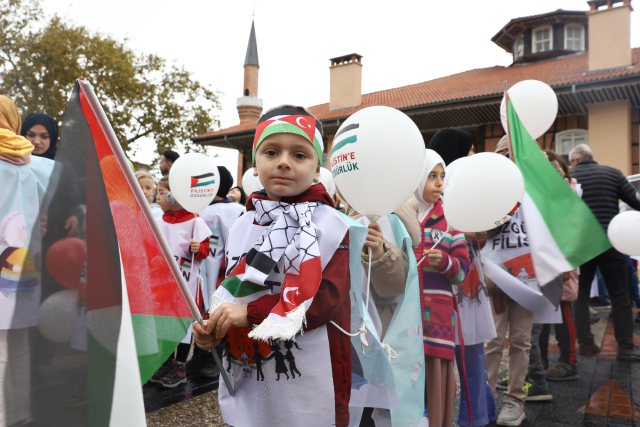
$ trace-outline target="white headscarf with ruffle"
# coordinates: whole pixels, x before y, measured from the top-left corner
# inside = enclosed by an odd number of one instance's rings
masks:
[[[426,149],[425,164],[422,178],[421,179],[419,185],[414,192],[414,194],[418,200],[418,219],[420,223],[422,223],[435,204],[426,202],[423,197],[424,188],[430,173],[438,164],[441,164],[446,173],[446,166],[443,159],[441,157],[436,151],[430,149]]]

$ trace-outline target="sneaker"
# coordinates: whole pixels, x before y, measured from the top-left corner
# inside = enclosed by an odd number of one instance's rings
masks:
[[[205,367],[200,371],[200,376],[207,378],[216,378],[219,376],[220,372],[216,363],[212,356],[211,359],[207,362]]]
[[[634,346],[632,349],[626,349],[619,347],[618,348],[617,360],[637,361],[640,361],[640,348]]]
[[[592,298],[589,303],[591,307],[592,307],[597,311],[606,311],[611,309],[611,304],[599,298]]]
[[[508,378],[509,376],[508,371],[505,375],[503,380],[498,382],[496,386],[497,389],[506,390],[508,389]]]
[[[527,378],[524,383],[524,388],[527,395],[524,401],[548,401],[554,399],[549,389],[548,384],[543,384],[535,382]]]
[[[591,343],[593,344],[580,345],[580,349],[579,351],[580,355],[587,356],[600,353],[601,350],[599,346],[598,347],[595,343]]]
[[[166,362],[162,364],[149,380],[150,383],[159,383],[161,378],[162,378],[166,375],[170,365],[171,361],[167,360]]]
[[[515,402],[509,400],[504,402],[502,408],[498,416],[496,421],[497,425],[504,426],[520,426],[522,422],[526,417],[523,407]]]
[[[589,312],[591,316],[594,316],[598,314],[598,311],[593,308],[594,307],[589,306]]]
[[[563,362],[558,362],[555,366],[545,372],[545,376],[547,380],[552,381],[563,381],[578,380],[579,376],[577,372],[577,365]]]
[[[186,376],[192,376],[198,374],[206,366],[208,361],[213,358],[210,352],[203,350],[196,346],[194,346],[194,350],[192,358],[186,363]]]
[[[549,367],[549,363],[548,359],[544,358],[540,359],[542,360],[542,364],[545,370],[547,370]]]
[[[159,380],[159,384],[163,387],[168,388],[173,388],[179,385],[187,382],[186,374],[186,370],[185,363],[174,361],[167,371],[166,375]]]

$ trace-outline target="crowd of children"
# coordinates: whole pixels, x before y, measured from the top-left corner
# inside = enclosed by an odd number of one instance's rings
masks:
[[[571,306],[577,295],[577,271],[572,271],[558,277],[564,288],[561,305],[562,323],[554,325],[561,352],[560,361],[550,368],[547,355],[550,327],[504,293],[483,271],[482,256],[500,265],[516,257],[530,257],[528,245],[513,249],[486,243],[516,229],[526,237],[523,215],[515,214],[506,225],[479,233],[462,233],[449,227],[442,206],[443,183],[449,163],[474,154],[474,135],[460,130],[443,129],[434,136],[426,152],[424,175],[412,197],[389,217],[374,221],[361,215],[337,194],[329,195],[319,179],[322,156],[322,125],[307,109],[286,105],[267,111],[259,121],[253,152],[253,168],[265,189],[246,196],[241,187],[233,187],[230,171],[220,166],[221,186],[212,204],[196,217],[182,209],[172,196],[166,175],[155,186],[152,175],[142,171],[135,174],[198,304],[210,317],[201,325],[193,323],[195,344],[192,358],[185,364],[192,333],[151,379],[168,388],[184,383],[187,375],[217,376],[219,371],[209,351],[215,346],[225,363],[235,395],[220,387],[219,398],[223,418],[232,425],[350,425],[350,397],[361,368],[348,333],[359,329],[349,318],[354,296],[350,294],[354,266],[348,263],[354,225],[348,217],[368,227],[361,247],[357,248],[365,280],[369,274],[371,301],[369,312],[379,339],[382,343],[391,324],[409,312],[399,313],[398,304],[414,279],[419,283],[420,311],[411,315],[420,318],[424,376],[424,412],[430,427],[452,426],[456,396],[455,359],[461,384],[458,423],[464,426],[482,426],[496,420],[498,425],[517,426],[525,419],[524,401],[552,399],[547,380],[578,380],[575,352],[575,331]],[[372,399],[358,413],[360,426],[375,426],[380,416]],[[575,182],[562,158],[551,151],[544,153],[575,191]],[[501,382],[498,377],[508,331],[509,372]],[[497,144],[496,153],[508,156],[506,136]],[[168,173],[175,156],[171,152],[163,162],[163,172]],[[504,389],[500,411],[496,413],[497,389]],[[412,257],[419,261],[417,275],[412,270]]]

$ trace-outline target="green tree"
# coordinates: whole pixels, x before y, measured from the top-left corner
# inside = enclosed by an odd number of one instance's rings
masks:
[[[12,98],[24,116],[32,112],[46,112],[61,123],[67,105],[67,101],[77,78],[83,77],[91,83],[124,150],[129,156],[134,154],[134,142],[147,136],[156,142],[158,153],[175,148],[177,144],[186,142],[191,136],[208,132],[219,125],[218,113],[221,108],[217,92],[198,82],[190,72],[155,55],[138,54],[126,46],[126,40],[120,42],[108,36],[62,20],[59,16],[45,17],[39,0],[0,0],[0,93]],[[204,150],[200,145],[186,144],[186,150]]]

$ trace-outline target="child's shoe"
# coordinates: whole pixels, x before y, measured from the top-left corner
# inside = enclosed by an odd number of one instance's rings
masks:
[[[204,367],[206,366],[209,359],[214,360],[210,352],[203,350],[196,346],[194,346],[193,356],[186,364],[186,375],[191,376],[195,375],[201,372]]]
[[[187,382],[186,374],[186,370],[185,363],[174,361],[167,371],[166,375],[159,380],[159,384],[163,387],[168,388],[173,388],[179,385]]]
[[[545,372],[545,376],[547,380],[554,381],[563,381],[578,380],[579,376],[577,372],[577,364],[573,364],[562,362],[558,362],[555,366]]]
[[[205,367],[200,371],[200,376],[207,378],[216,378],[219,376],[220,372],[216,363],[212,356],[208,362],[207,362]]]
[[[163,378],[167,373],[169,369],[171,362],[170,360],[166,360],[158,369],[149,380],[149,382],[154,383],[159,383],[161,378]]]
[[[554,399],[549,389],[548,384],[544,383],[539,383],[527,378],[524,383],[524,388],[527,394],[525,401],[548,401]]]
[[[519,404],[514,401],[509,400],[505,400],[496,421],[497,425],[504,426],[520,426],[522,422],[526,417],[523,406]]]

